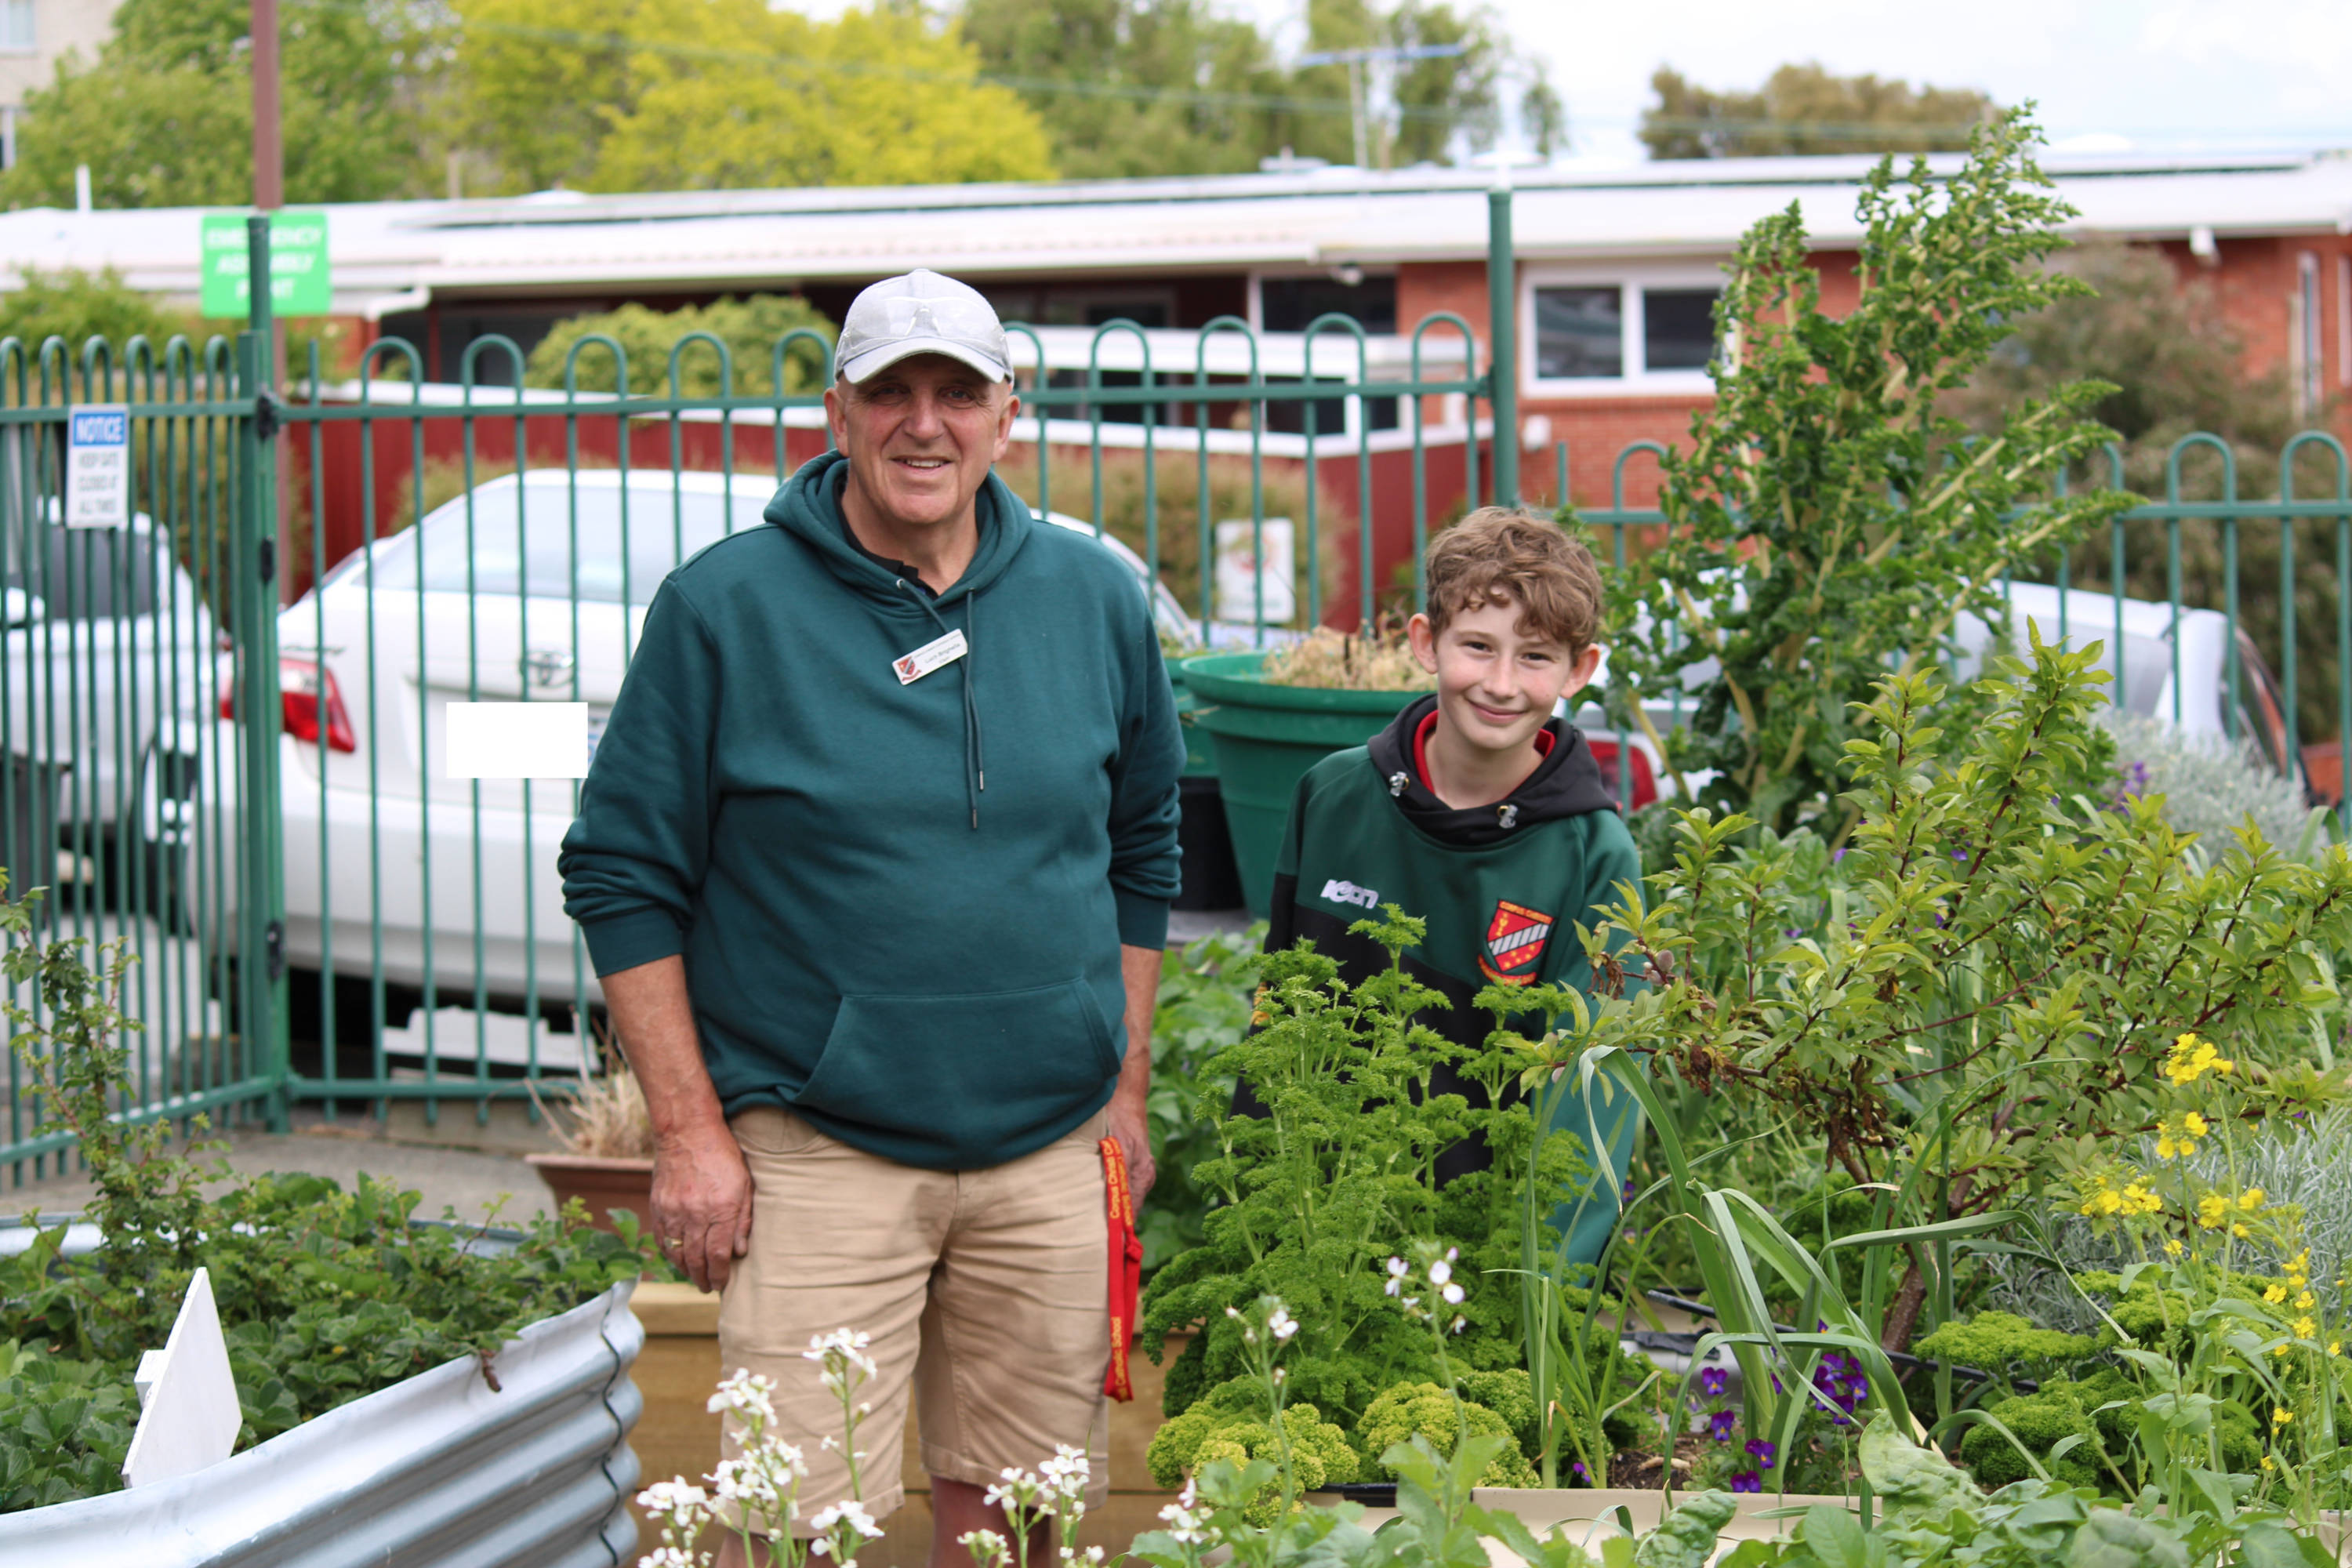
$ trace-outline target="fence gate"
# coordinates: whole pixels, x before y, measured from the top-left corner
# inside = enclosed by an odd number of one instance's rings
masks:
[[[76,360],[62,342],[0,342],[0,579],[6,585],[0,640],[0,860],[11,899],[40,889],[37,931],[131,957],[119,992],[130,1068],[119,1111],[129,1119],[241,1118],[257,1110],[282,1125],[287,1079],[274,733],[237,717],[278,710],[271,405],[263,395],[267,313],[234,341],[89,342]],[[38,1131],[38,1066],[10,1058],[0,1152],[17,1182],[63,1170],[70,1140]]]

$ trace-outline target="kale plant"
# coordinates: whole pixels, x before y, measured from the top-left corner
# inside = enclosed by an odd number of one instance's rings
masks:
[[[1461,1248],[1465,1328],[1455,1357],[1473,1369],[1518,1365],[1522,1193],[1533,1154],[1539,1191],[1563,1191],[1584,1171],[1573,1137],[1538,1139],[1526,1101],[1473,1110],[1459,1094],[1431,1094],[1431,1069],[1443,1061],[1498,1082],[1515,1071],[1508,1045],[1469,1053],[1414,1020],[1446,1001],[1404,971],[1401,954],[1422,939],[1425,923],[1391,907],[1383,919],[1354,926],[1390,952],[1389,969],[1352,988],[1339,978],[1337,963],[1304,945],[1265,957],[1254,1031],[1213,1059],[1211,1072],[1246,1079],[1269,1113],[1264,1118],[1221,1115],[1213,1099],[1202,1112],[1215,1117],[1221,1153],[1194,1169],[1194,1180],[1222,1200],[1205,1217],[1205,1242],[1168,1262],[1146,1290],[1142,1335],[1154,1354],[1167,1331],[1201,1322],[1204,1329],[1168,1375],[1165,1410],[1172,1416],[1247,1369],[1241,1322],[1226,1315],[1268,1295],[1286,1301],[1303,1327],[1286,1365],[1293,1396],[1349,1427],[1384,1388],[1436,1374],[1429,1341],[1402,1320],[1384,1294],[1386,1262],[1404,1241],[1447,1242]],[[1433,1167],[1442,1152],[1472,1136],[1486,1142],[1493,1166],[1436,1184]]]

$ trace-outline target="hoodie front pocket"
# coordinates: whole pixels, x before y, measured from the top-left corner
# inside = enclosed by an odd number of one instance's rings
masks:
[[[1076,981],[1021,990],[962,994],[845,995],[819,1060],[794,1102],[799,1109],[905,1141],[929,1155],[917,1163],[948,1168],[976,1168],[992,1163],[1098,1098],[1123,1061],[1090,984]]]

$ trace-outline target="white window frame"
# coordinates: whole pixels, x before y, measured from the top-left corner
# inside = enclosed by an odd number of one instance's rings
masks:
[[[1728,281],[1721,263],[1633,263],[1524,264],[1520,269],[1518,307],[1521,395],[1551,399],[1611,398],[1633,395],[1711,395],[1715,384],[1706,369],[1650,372],[1644,361],[1646,290],[1704,288],[1721,289]],[[1626,372],[1616,377],[1544,377],[1538,374],[1535,297],[1538,289],[1612,285],[1621,289],[1621,362]]]
[[[38,6],[35,0],[0,0],[0,5],[14,9],[20,5],[32,36],[20,43],[7,39],[5,29],[0,27],[0,56],[24,56],[39,54],[39,24]]]

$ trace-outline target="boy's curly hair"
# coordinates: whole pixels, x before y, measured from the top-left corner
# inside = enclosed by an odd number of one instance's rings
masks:
[[[1518,605],[1521,626],[1561,646],[1572,659],[1600,638],[1602,583],[1590,551],[1550,521],[1522,510],[1493,506],[1477,509],[1431,542],[1425,559],[1429,616],[1433,629],[1441,634],[1453,617],[1488,604]]]

